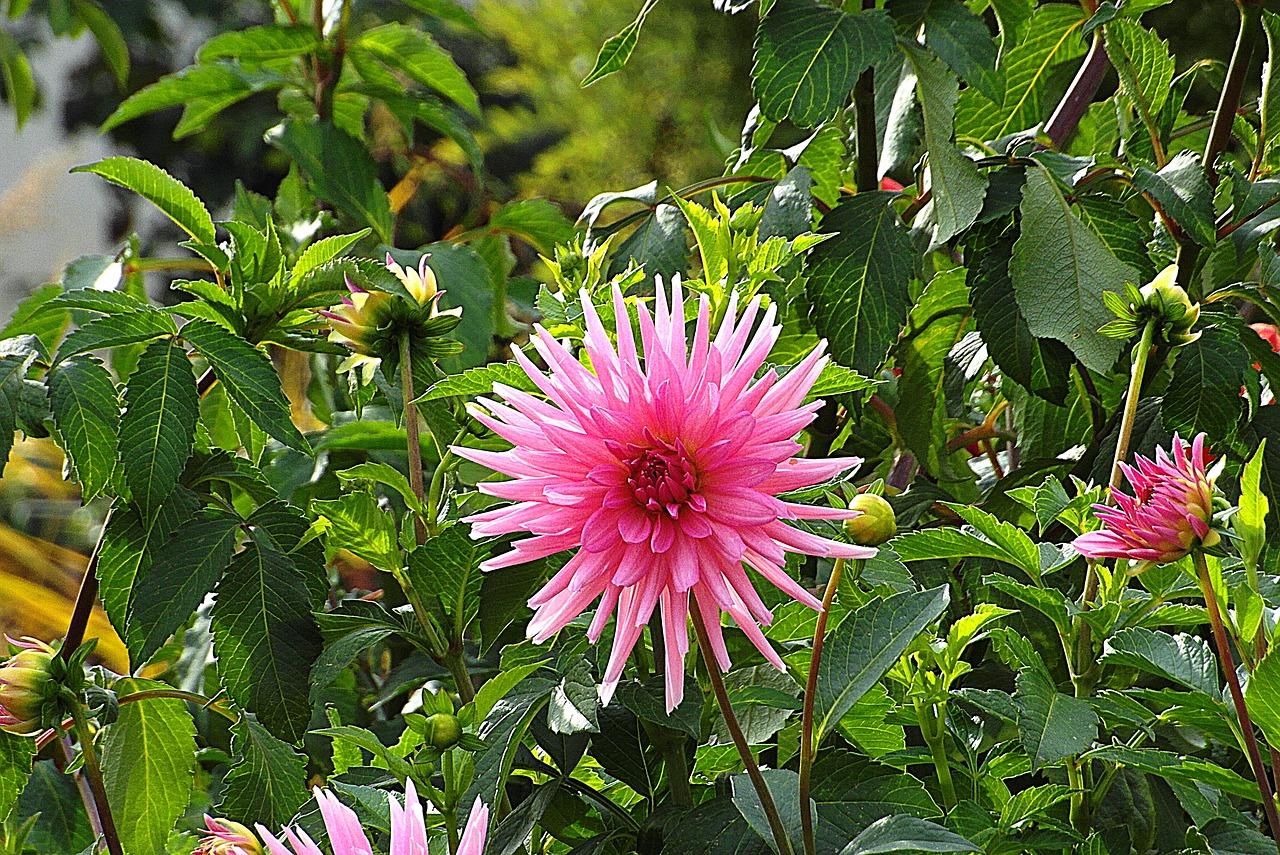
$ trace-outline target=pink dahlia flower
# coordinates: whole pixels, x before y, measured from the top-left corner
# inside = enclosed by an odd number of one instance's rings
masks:
[[[512,477],[510,481],[481,483],[482,491],[517,503],[470,517],[474,537],[526,532],[532,535],[483,565],[486,570],[515,565],[577,547],[577,553],[529,603],[537,611],[527,630],[535,643],[545,641],[601,598],[587,635],[596,641],[615,610],[618,617],[611,657],[603,678],[603,701],[611,699],[628,656],[656,607],[661,609],[666,655],[666,699],[669,710],[681,702],[691,596],[706,624],[719,665],[727,671],[730,662],[721,631],[721,612],[726,612],[769,661],[782,670],[784,665],[759,628],[772,619],[744,569],[744,562],[792,598],[818,610],[822,603],[785,573],[786,551],[844,558],[870,557],[876,550],[822,538],[786,524],[787,519],[849,519],[858,512],[792,504],[776,497],[780,493],[820,483],[860,463],[858,459],[817,460],[797,458],[796,434],[811,421],[822,402],[802,403],[826,364],[822,343],[781,379],[772,369],[756,377],[780,332],[772,305],[752,336],[761,301],[753,299],[736,321],[736,295],[717,334],[711,336],[709,300],[701,298],[691,344],[686,338],[685,301],[677,279],[669,303],[660,287],[654,314],[639,306],[640,350],[619,291],[612,296],[618,343],[616,351],[593,304],[583,295],[590,371],[541,327],[532,342],[552,371],[545,377],[522,352],[514,356],[548,400],[495,384],[506,403],[487,401],[476,417],[516,447],[503,453],[458,447],[455,453]]]
[[[343,804],[330,792],[317,788],[315,793],[334,855],[372,855],[373,849],[355,812]],[[422,806],[418,799],[413,781],[408,780],[403,807],[393,796],[388,796],[391,820],[390,855],[428,855],[429,847]],[[257,828],[272,855],[325,855],[305,831],[285,828],[283,834],[293,851],[259,824]],[[462,837],[457,855],[481,855],[487,832],[488,808],[477,798]]]
[[[262,855],[263,851],[259,842],[250,830],[242,824],[219,818],[214,818],[207,815],[204,818],[208,833],[202,838],[198,847],[194,850],[193,855]]]
[[[1183,558],[1198,544],[1210,546],[1218,541],[1218,535],[1210,529],[1213,484],[1206,470],[1205,434],[1200,433],[1189,447],[1175,434],[1173,444],[1173,459],[1158,447],[1155,461],[1137,456],[1136,466],[1120,465],[1134,492],[1134,497],[1112,490],[1117,507],[1094,505],[1096,515],[1103,523],[1103,529],[1079,535],[1072,544],[1078,551],[1090,558],[1121,558],[1159,564]]]

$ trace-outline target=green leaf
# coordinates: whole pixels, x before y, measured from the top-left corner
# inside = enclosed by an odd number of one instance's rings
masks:
[[[836,852],[875,822],[891,815],[906,815],[926,819],[940,816],[941,812],[922,782],[914,777],[868,761],[844,749],[826,748],[819,753],[812,772],[812,793],[818,809],[818,829],[819,851]]]
[[[1063,4],[1048,4],[1040,7],[1019,29],[1020,41],[1010,49],[1007,42],[999,66],[1005,80],[1004,96],[998,103],[973,87],[961,93],[956,120],[956,134],[960,141],[984,142],[1001,138],[1037,125],[1047,118],[1043,97],[1053,71],[1059,65],[1082,55],[1085,47],[1079,32],[1084,22],[1084,15],[1080,8]]]
[[[17,802],[31,775],[33,766],[34,740],[0,731],[0,823],[4,822]]]
[[[767,855],[773,850],[750,826],[728,796],[718,796],[701,803],[671,826],[662,851],[664,855],[676,855],[680,853],[702,852],[708,855]]]
[[[524,679],[495,703],[477,731],[477,736],[486,742],[489,747],[475,756],[475,776],[459,804],[470,806],[478,795],[486,805],[499,804],[517,751],[532,720],[545,704],[557,683],[542,676],[531,676]]]
[[[125,410],[120,422],[119,453],[125,481],[134,501],[145,516],[155,511],[172,491],[191,452],[198,412],[198,397],[195,379],[185,350],[174,339],[163,339],[150,344],[138,360],[138,366],[128,383],[124,396]]]
[[[273,24],[252,27],[220,33],[206,42],[198,51],[197,62],[204,63],[227,57],[242,60],[264,60],[290,57],[313,53],[323,47],[323,41],[314,27],[304,24]]]
[[[39,353],[34,349],[27,349],[20,345],[11,351],[0,357],[0,473],[6,463],[14,441],[14,433],[20,426],[23,406],[22,399],[26,385],[26,376],[31,364]],[[26,339],[28,343],[38,342],[33,336]],[[21,340],[7,340],[12,343]]]
[[[1270,850],[1277,848],[1275,841],[1254,828],[1237,823],[1232,819],[1218,817],[1209,821],[1199,830],[1208,844],[1211,855],[1270,855]]]
[[[377,58],[392,68],[399,70],[420,84],[449,98],[475,116],[480,117],[478,96],[465,75],[449,54],[425,32],[400,23],[389,23],[367,31],[352,45],[352,49],[362,51]]]
[[[105,526],[97,569],[103,606],[112,624],[121,636],[125,636],[129,607],[136,580],[149,568],[155,552],[184,523],[191,519],[198,506],[195,494],[182,486],[172,491],[156,513],[143,516],[135,505],[119,504],[113,508]]]
[[[1019,568],[1034,581],[1039,582],[1041,562],[1038,547],[1021,529],[1009,523],[1000,520],[990,514],[971,506],[947,503],[947,506],[957,513],[983,537],[995,544],[1004,554],[1003,561]]]
[[[196,744],[194,722],[185,702],[177,699],[157,698],[121,705],[118,718],[105,729],[101,747],[102,773],[111,810],[125,851],[132,853],[152,853],[165,851],[169,833],[189,802],[194,781]],[[118,694],[168,687],[162,683],[146,680],[125,679],[115,684],[114,689]]]
[[[352,492],[334,500],[313,501],[311,510],[328,522],[327,539],[330,550],[346,548],[384,572],[398,572],[405,563],[398,544],[398,535],[395,519],[380,508],[376,498],[368,492]]]
[[[440,602],[445,612],[454,623],[454,637],[459,639],[479,611],[482,576],[478,565],[487,556],[488,547],[471,539],[468,526],[463,523],[454,523],[410,553],[406,575],[413,586],[423,594],[434,595]]]
[[[1259,99],[1259,114],[1261,123],[1259,134],[1260,143],[1269,148],[1280,134],[1280,66],[1280,15],[1265,9],[1262,14],[1262,22],[1267,39],[1268,57],[1262,68],[1262,87]]]
[[[925,140],[928,151],[928,183],[933,192],[930,208],[934,224],[934,241],[941,245],[973,224],[982,208],[988,181],[973,161],[961,153],[953,141],[953,127],[959,87],[955,76],[939,58],[914,42],[903,41],[900,45],[916,75],[916,88],[922,108]]]
[[[793,851],[802,851],[801,818],[797,773],[788,769],[763,769],[761,773]],[[771,824],[762,804],[760,795],[750,777],[745,773],[731,776],[730,780],[733,802],[753,830],[777,852],[777,843],[773,837]],[[812,804],[806,808],[813,810]]]
[[[323,645],[310,606],[312,598],[305,579],[291,558],[279,550],[262,531],[255,529],[251,541],[232,561],[217,588],[217,598],[213,613],[214,650],[218,657],[223,683],[234,700],[243,708],[255,713],[269,731],[292,743],[302,738],[310,718],[309,672]]]
[[[660,275],[665,278],[686,271],[689,263],[686,245],[684,217],[675,205],[659,204],[622,243],[618,244],[609,269],[610,275],[618,275],[624,271],[630,261],[634,261],[650,276]]]
[[[160,167],[143,160],[123,156],[106,158],[93,164],[73,168],[71,172],[87,172],[99,175],[110,182],[135,192],[151,202],[193,238],[204,243],[214,244],[216,237],[215,229],[209,212],[192,191]]]
[[[1181,756],[1170,752],[1150,748],[1134,749],[1119,745],[1103,747],[1091,752],[1090,757],[1119,763],[1150,774],[1157,775],[1171,781],[1195,785],[1212,786],[1232,795],[1257,802],[1259,795],[1256,783],[1213,763],[1194,757]]]
[[[600,49],[592,69],[579,85],[584,88],[621,69],[626,65],[637,44],[640,33],[648,13],[657,0],[646,0],[636,18],[616,34],[605,40]]]
[[[765,117],[774,121],[789,119],[799,127],[812,128],[832,117],[846,102],[856,80],[863,71],[889,57],[894,47],[893,25],[887,14],[877,10],[850,15],[813,0],[774,0],[757,31],[753,72],[753,91]]]
[[[1104,664],[1132,667],[1154,674],[1216,699],[1221,697],[1216,657],[1208,643],[1199,637],[1183,633],[1175,635],[1136,627],[1122,630],[1107,639],[1102,660]]]
[[[231,560],[240,535],[240,519],[214,508],[205,508],[192,520],[186,521],[156,554],[148,567],[138,574],[129,608],[124,635],[132,663],[143,664],[186,622],[205,597],[214,587]]]
[[[1139,282],[1149,281],[1156,272],[1147,250],[1147,244],[1150,238],[1149,228],[1118,201],[1105,195],[1078,197],[1076,211],[1082,222],[1087,224],[1119,260],[1133,268],[1139,275]]]
[[[315,195],[371,229],[384,243],[391,243],[393,219],[385,191],[378,178],[377,167],[364,145],[330,123],[307,123],[291,118],[271,140],[291,157],[306,176]]]
[[[298,284],[308,273],[340,256],[352,245],[370,234],[369,229],[363,229],[355,233],[331,236],[315,242],[300,254],[290,273],[290,283]]]
[[[1266,529],[1266,517],[1269,510],[1269,500],[1260,488],[1266,444],[1265,437],[1246,464],[1241,475],[1239,509],[1233,520],[1233,530],[1240,538],[1240,555],[1246,566],[1257,566],[1265,541]]]
[[[934,0],[929,3],[923,22],[925,44],[968,84],[994,102],[1003,99],[1004,83],[997,66],[997,46],[983,18],[973,12],[960,0]]]
[[[104,60],[112,72],[119,86],[124,87],[128,80],[130,65],[130,61],[127,44],[118,24],[96,3],[89,0],[72,0],[72,6],[76,15],[94,35]]]
[[[477,32],[485,32],[468,11],[462,6],[452,0],[401,0],[404,4],[430,16],[464,26]]]
[[[941,614],[949,601],[948,588],[943,586],[928,591],[899,593],[883,600],[874,600],[846,617],[829,635],[819,672],[815,702],[815,745],[834,728],[843,716],[898,659],[920,632]]]
[[[487,225],[490,231],[512,235],[528,243],[544,255],[552,256],[556,245],[571,242],[576,234],[574,227],[557,205],[544,198],[533,198],[509,202],[494,212]]]
[[[402,497],[407,507],[420,513],[425,513],[425,506],[414,493],[407,477],[389,464],[377,462],[366,462],[335,472],[340,481],[369,480],[392,488]]]
[[[14,109],[17,128],[21,128],[30,114],[35,104],[35,84],[29,62],[17,41],[5,31],[0,30],[0,78],[4,82],[6,98]]]
[[[434,384],[414,402],[421,403],[457,396],[486,395],[493,394],[494,386],[498,384],[512,387],[525,392],[537,392],[537,386],[522,367],[512,362],[500,362],[473,368],[459,374],[450,375]]]
[[[829,339],[835,360],[869,376],[877,371],[905,321],[910,303],[908,286],[916,270],[916,251],[896,212],[889,205],[890,193],[870,192],[846,197],[821,220],[820,231],[836,235],[809,252],[809,278],[806,286],[811,318],[819,334]]]
[[[282,389],[279,375],[265,354],[244,340],[216,324],[199,319],[188,322],[180,333],[207,361],[235,404],[264,432],[299,452],[308,453],[311,448],[292,421],[289,403]]]
[[[1123,347],[1121,342],[1103,336],[1096,331],[1113,317],[1101,298],[1102,291],[1123,292],[1125,283],[1137,282],[1137,272],[1117,259],[1094,233],[1074,215],[1049,173],[1041,167],[1029,169],[1021,206],[1023,228],[1014,248],[1009,268],[1017,302],[1032,334],[1061,341],[1093,372],[1108,373]]]
[[[46,378],[50,403],[62,447],[71,463],[73,472],[81,487],[82,501],[86,502],[101,494],[110,486],[118,458],[117,450],[120,409],[117,389],[108,370],[99,360],[90,355],[62,361],[51,368]]]
[[[57,296],[63,293],[63,288],[57,283],[50,283],[34,291],[19,303],[5,325],[0,330],[0,340],[22,335],[34,335],[39,338],[46,352],[53,352],[70,322],[69,312],[59,310],[50,304]]]
[[[64,339],[58,350],[57,361],[83,353],[137,343],[175,334],[177,329],[171,316],[166,313],[151,311],[137,311],[109,315],[92,320],[75,330]]]
[[[233,728],[232,752],[239,758],[224,779],[217,811],[219,815],[234,817],[241,823],[260,823],[275,828],[288,823],[307,798],[306,783],[306,758],[289,745],[273,736],[252,715],[243,715]]]
[[[914,853],[921,852],[944,853],[967,852],[983,852],[980,847],[940,825],[921,818],[905,815],[892,815],[878,820],[860,834],[841,851],[840,855],[877,855],[881,853],[904,852]]]
[[[813,400],[821,397],[847,394],[876,387],[881,382],[868,377],[835,362],[829,362],[824,367],[819,377],[809,392],[806,400]]]
[[[1018,727],[1022,746],[1031,760],[1031,768],[1033,772],[1087,749],[1097,737],[1098,716],[1086,702],[1058,691],[1042,662],[1036,666],[1020,670],[1016,677],[1017,691],[1013,700],[1018,709]]]
[[[1176,223],[1201,246],[1212,247],[1216,242],[1216,231],[1214,222],[1213,193],[1198,155],[1185,150],[1175,156],[1156,174],[1140,166],[1133,175],[1133,186],[1158,202],[1165,214]]]
[[[1257,666],[1250,677],[1245,693],[1246,706],[1252,720],[1262,731],[1267,743],[1272,746],[1280,745],[1280,656],[1274,648]]]
[[[159,110],[181,105],[189,107],[174,134],[177,138],[197,130],[220,110],[259,91],[279,87],[287,83],[287,78],[271,73],[250,74],[224,61],[189,66],[138,91],[123,102],[107,119],[100,128],[104,133],[123,123]],[[214,243],[211,238],[204,243]]]
[[[1174,61],[1169,52],[1168,43],[1159,38],[1155,31],[1146,28],[1136,21],[1123,18],[1115,18],[1105,24],[1106,49],[1113,62],[1127,61],[1133,73],[1131,80],[1126,73],[1119,76],[1124,93],[1133,101],[1143,103],[1152,117],[1158,116],[1170,93],[1174,74]]]
[[[1226,327],[1214,325],[1203,329],[1198,340],[1177,349],[1172,378],[1160,409],[1162,422],[1167,430],[1179,432],[1185,436],[1193,436],[1203,431],[1216,440],[1233,437],[1246,400],[1238,394],[1246,382],[1245,370],[1250,367],[1250,359],[1238,337]]]

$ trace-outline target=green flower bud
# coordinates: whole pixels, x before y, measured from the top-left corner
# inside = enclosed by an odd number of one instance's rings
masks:
[[[865,493],[857,495],[850,504],[850,509],[861,511],[860,516],[844,521],[844,530],[852,541],[862,546],[877,546],[891,539],[896,534],[896,516],[890,504],[881,496],[870,493]]]
[[[46,719],[57,717],[47,713],[56,709],[55,701],[60,687],[53,677],[57,651],[43,642],[28,638],[19,641],[8,639],[13,654],[0,668],[0,730],[22,736],[34,736],[55,722]]]
[[[1200,307],[1193,303],[1183,288],[1176,284],[1178,265],[1170,265],[1163,270],[1149,283],[1140,290],[1142,305],[1134,307],[1140,317],[1157,318],[1161,325],[1159,340],[1174,347],[1195,341],[1200,334],[1190,332],[1199,319]]]
[[[434,747],[440,750],[444,750],[452,747],[457,744],[463,733],[461,725],[458,719],[455,715],[447,713],[436,713],[427,717],[427,728],[426,737],[428,742]]]

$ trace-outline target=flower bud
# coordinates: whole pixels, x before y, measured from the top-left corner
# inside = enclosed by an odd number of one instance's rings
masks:
[[[52,706],[58,692],[58,685],[51,674],[57,652],[46,643],[25,637],[22,641],[7,639],[14,653],[0,668],[0,730],[23,736],[34,736],[54,723],[46,718],[57,717],[46,715],[46,706]]]
[[[462,728],[457,716],[447,713],[435,713],[427,717],[427,741],[434,747],[441,750],[450,748],[457,744],[462,735]]]
[[[205,816],[205,822],[208,832],[191,855],[263,855],[262,846],[254,834],[245,825],[225,819]]]
[[[860,511],[860,516],[844,521],[844,530],[853,542],[865,546],[877,546],[891,539],[896,534],[896,517],[892,507],[882,496],[869,493],[864,493],[856,496],[850,504],[850,509]]]
[[[1170,265],[1163,270],[1149,283],[1140,290],[1142,305],[1137,308],[1139,313],[1148,317],[1155,316],[1160,320],[1164,342],[1173,346],[1177,346],[1195,341],[1200,335],[1190,332],[1199,319],[1200,307],[1193,303],[1183,288],[1176,284],[1178,265]]]

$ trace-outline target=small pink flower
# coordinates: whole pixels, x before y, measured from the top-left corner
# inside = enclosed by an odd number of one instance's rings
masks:
[[[1175,434],[1172,461],[1163,449],[1157,449],[1155,462],[1138,456],[1135,468],[1121,463],[1122,470],[1134,491],[1134,497],[1112,490],[1117,507],[1094,505],[1095,514],[1103,523],[1103,529],[1079,535],[1072,544],[1078,551],[1090,558],[1121,558],[1159,564],[1183,558],[1198,544],[1212,546],[1219,538],[1211,529],[1213,484],[1206,471],[1205,434],[1195,436],[1188,456],[1186,444]]]
[[[460,841],[457,855],[482,855],[485,846],[489,817],[489,808],[477,797],[469,816]]]
[[[57,691],[50,673],[57,651],[45,642],[26,637],[17,640],[4,636],[11,653],[10,659],[0,664],[0,729],[19,736],[36,736],[45,729],[45,707]]]
[[[241,824],[224,819],[211,817],[207,815],[204,818],[208,833],[201,839],[200,844],[191,855],[262,855],[263,851],[259,842],[249,829]]]
[[[603,679],[603,700],[610,700],[628,656],[656,608],[661,609],[666,655],[666,699],[669,710],[683,699],[683,659],[689,648],[687,622],[692,599],[706,623],[720,667],[731,666],[721,630],[721,614],[726,611],[765,657],[781,670],[785,665],[759,629],[772,618],[744,569],[744,562],[792,598],[819,610],[822,604],[785,572],[786,552],[849,558],[870,557],[876,550],[826,539],[786,524],[785,519],[850,519],[858,512],[794,504],[777,498],[777,494],[822,482],[860,463],[856,458],[821,460],[797,458],[796,435],[813,419],[822,402],[802,403],[826,364],[823,343],[781,378],[771,369],[756,377],[780,333],[772,305],[752,336],[761,301],[753,298],[739,321],[735,294],[718,333],[711,335],[709,300],[701,298],[691,343],[686,339],[685,302],[677,279],[668,299],[659,287],[654,314],[638,306],[639,351],[621,294],[615,287],[613,305],[618,345],[616,351],[596,310],[585,293],[582,299],[590,370],[541,327],[532,342],[553,371],[546,377],[518,350],[515,358],[549,401],[497,384],[505,403],[485,400],[476,417],[516,447],[503,453],[458,447],[455,453],[512,477],[510,481],[481,483],[482,491],[517,503],[470,517],[474,537],[524,532],[533,536],[516,541],[512,550],[485,563],[486,570],[514,565],[576,548],[575,556],[529,603],[537,611],[527,630],[534,642],[544,642],[600,598],[588,635],[595,642],[615,610],[618,618],[612,654]]]

